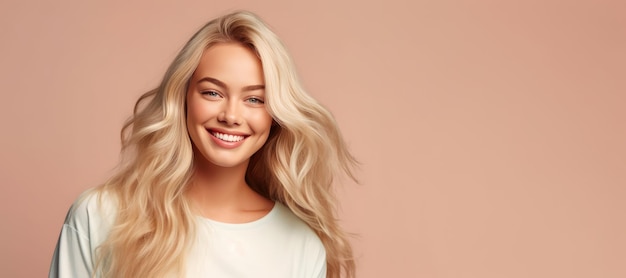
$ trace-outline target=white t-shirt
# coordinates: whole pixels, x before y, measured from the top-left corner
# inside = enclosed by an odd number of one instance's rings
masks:
[[[255,277],[283,277],[287,278],[302,277],[326,277],[326,254],[323,244],[313,230],[297,217],[285,206],[276,201],[272,210],[265,216],[252,222],[240,224],[232,224],[219,222],[200,217],[196,217],[198,238],[188,256],[186,277],[230,277],[234,278]],[[96,193],[87,193],[87,195],[74,203],[67,216],[56,247],[48,277],[91,277],[96,259],[95,250],[107,237],[116,213],[115,202],[104,195],[100,207]]]

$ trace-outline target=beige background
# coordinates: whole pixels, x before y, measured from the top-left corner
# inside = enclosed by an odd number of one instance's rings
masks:
[[[0,3],[0,128],[0,214],[0,277],[46,277],[51,255],[67,209],[80,192],[103,181],[118,160],[118,132],[138,95],[154,87],[179,48],[196,29],[210,18],[236,8],[246,8],[258,13],[272,25],[292,52],[305,85],[311,93],[334,112],[354,153],[363,164],[359,173],[362,185],[347,184],[341,191],[344,225],[355,234],[359,277],[626,277],[626,10],[625,1],[249,1],[14,1]]]

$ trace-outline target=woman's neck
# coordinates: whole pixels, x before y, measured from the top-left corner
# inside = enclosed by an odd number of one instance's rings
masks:
[[[197,161],[187,194],[193,205],[197,209],[199,214],[205,217],[220,221],[237,223],[238,222],[247,222],[255,219],[257,214],[263,215],[271,209],[273,205],[271,201],[266,199],[250,188],[245,181],[245,175],[247,170],[248,162],[242,164],[234,167],[221,167],[205,161]]]

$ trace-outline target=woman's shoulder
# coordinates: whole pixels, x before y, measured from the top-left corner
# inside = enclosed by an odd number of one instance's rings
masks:
[[[69,210],[64,224],[74,229],[80,234],[85,234],[104,228],[110,227],[114,220],[117,209],[115,197],[110,193],[96,188],[92,188],[82,193],[75,201]]]
[[[326,269],[326,251],[324,245],[319,237],[315,232],[305,221],[300,218],[286,206],[278,202],[276,203],[277,215],[278,220],[284,228],[278,233],[281,243],[273,246],[278,249],[282,246],[285,250],[285,254],[288,254],[292,261],[292,265],[297,266],[292,269],[291,277],[325,277]]]
[[[69,210],[62,228],[53,257],[49,275],[51,277],[65,277],[69,275],[73,277],[89,277],[93,272],[96,249],[105,239],[111,229],[116,209],[115,202],[111,195],[102,192],[96,189],[91,189],[84,192],[78,197]]]
[[[302,240],[314,245],[322,245],[322,243],[318,236],[312,228],[304,221],[300,218],[288,207],[280,202],[276,202],[276,213],[275,217],[279,227],[285,232],[285,236],[289,238]]]

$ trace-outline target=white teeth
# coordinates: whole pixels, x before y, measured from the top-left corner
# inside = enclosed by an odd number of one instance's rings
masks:
[[[225,134],[217,132],[213,132],[213,135],[218,138],[225,141],[232,142],[236,142],[240,141],[244,139],[244,136],[234,135]]]

